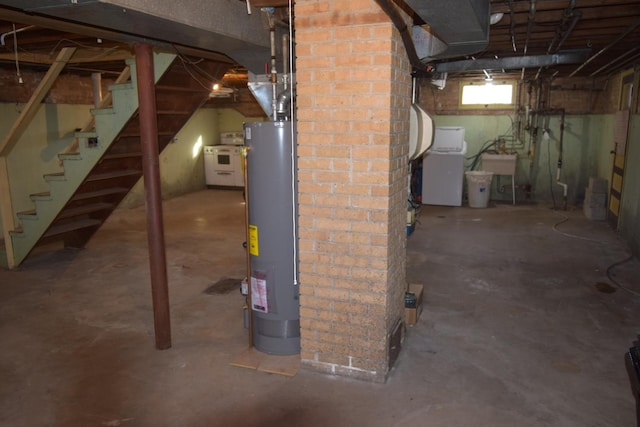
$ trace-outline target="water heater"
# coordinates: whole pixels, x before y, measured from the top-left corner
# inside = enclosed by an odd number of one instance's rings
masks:
[[[251,267],[250,276],[253,342],[256,349],[266,353],[280,355],[298,354],[300,349],[299,293],[297,275],[297,255],[296,186],[294,177],[295,159],[294,131],[292,122],[286,121],[245,123],[244,128],[245,145],[247,149],[247,197],[249,217],[248,246]]]

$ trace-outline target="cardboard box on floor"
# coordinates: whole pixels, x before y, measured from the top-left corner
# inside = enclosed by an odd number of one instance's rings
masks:
[[[405,307],[405,325],[415,325],[419,318],[422,311],[423,293],[423,284],[409,284],[408,292],[414,293],[416,297],[416,307]]]

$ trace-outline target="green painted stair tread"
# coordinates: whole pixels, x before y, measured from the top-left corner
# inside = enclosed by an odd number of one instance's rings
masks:
[[[77,138],[94,138],[98,137],[97,133],[94,131],[77,131],[79,132],[75,132],[74,135]]]
[[[19,219],[24,220],[38,220],[37,211],[34,209],[31,210],[17,212],[16,215]]]
[[[109,108],[102,108],[92,109],[90,110],[91,114],[96,115],[111,115],[115,114],[115,109],[111,107],[107,107]]]
[[[24,230],[22,226],[17,226],[14,230],[10,230],[10,232],[9,232],[12,236],[23,237]]]
[[[98,202],[72,208],[68,208],[64,209],[58,214],[57,219],[61,219],[68,218],[75,216],[93,213],[108,210],[112,210],[116,207],[114,203]]]
[[[59,153],[57,157],[61,160],[74,160],[72,161],[78,160],[82,160],[82,156],[79,152],[76,152],[72,153]]]
[[[48,192],[44,192],[34,193],[29,196],[32,201],[39,200],[51,200],[52,198],[50,192],[46,191]]]
[[[56,225],[51,227],[44,233],[43,238],[46,238],[55,236],[70,232],[92,227],[96,227],[102,224],[102,220],[92,219],[82,219],[84,220],[76,221],[60,225]]]
[[[87,177],[85,181],[89,182],[119,178],[139,175],[143,175],[141,170],[133,170],[125,169],[123,170],[119,170],[107,172],[92,174]]]
[[[77,201],[103,197],[114,195],[120,195],[125,194],[129,192],[129,188],[119,187],[113,187],[95,191],[88,192],[76,193],[69,201]]]
[[[107,87],[109,91],[126,90],[133,89],[134,85],[130,82],[125,82],[127,83],[111,84],[107,86],[109,87]]]
[[[59,172],[57,173],[52,173],[43,175],[45,181],[65,181],[66,179],[64,172]]]

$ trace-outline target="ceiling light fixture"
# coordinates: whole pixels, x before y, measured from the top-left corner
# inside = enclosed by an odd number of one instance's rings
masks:
[[[233,88],[229,88],[225,87],[218,83],[214,83],[212,86],[212,90],[209,95],[210,98],[221,97],[230,97],[234,92]]]
[[[504,13],[495,13],[490,15],[490,25],[494,25],[501,21],[504,15]]]

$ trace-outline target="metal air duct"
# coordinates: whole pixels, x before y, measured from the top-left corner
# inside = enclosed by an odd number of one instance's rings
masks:
[[[430,46],[425,46],[424,41],[427,37],[414,27],[414,42],[421,60],[426,61],[469,55],[482,51],[487,47],[489,40],[490,12],[490,0],[450,0],[445,2],[418,0],[406,0],[406,3],[429,25],[429,32],[438,40],[429,40]]]

